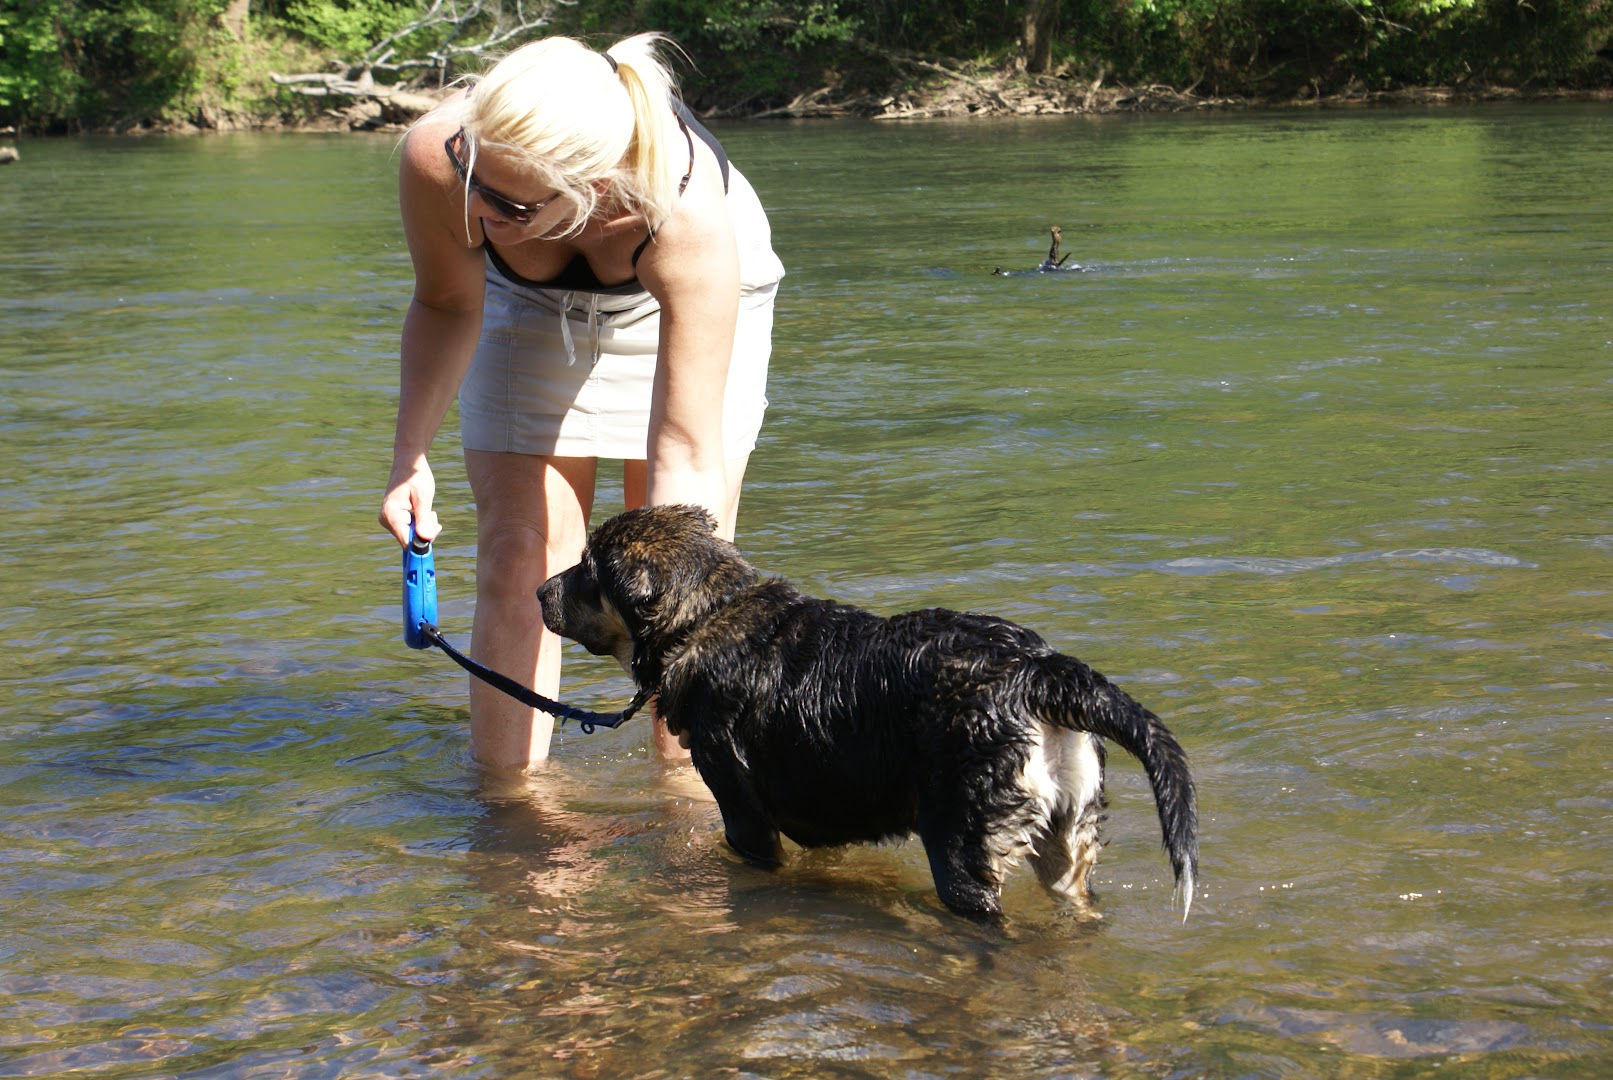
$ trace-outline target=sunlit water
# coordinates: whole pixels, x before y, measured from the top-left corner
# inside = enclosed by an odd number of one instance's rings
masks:
[[[1200,783],[1204,880],[1190,920],[1179,926],[1141,770],[1116,753],[1097,928],[1064,922],[1025,870],[1011,880],[1002,930],[961,923],[938,905],[918,845],[801,855],[771,874],[728,856],[698,782],[649,760],[644,729],[557,735],[554,760],[521,790],[483,786],[466,759],[464,679],[442,656],[405,650],[398,631],[396,552],[372,521],[389,454],[396,339],[410,277],[394,214],[392,138],[305,137],[33,142],[0,175],[0,481],[5,511],[0,573],[7,664],[0,705],[0,1076],[939,1077],[1593,1077],[1613,1073],[1613,759],[1607,747],[1613,632],[1613,115],[1605,106],[882,125],[723,125],[720,132],[769,205],[785,263],[768,426],[752,467],[740,538],[756,562],[822,593],[889,611],[939,604],[1009,615],[1111,675],[1166,718],[1187,746]],[[435,453],[446,527],[438,558],[445,629],[469,638],[473,520],[453,435]],[[629,686],[610,666],[579,655],[568,662],[565,696],[587,706],[620,708]],[[1038,263],[1052,223],[1086,273],[994,278]]]

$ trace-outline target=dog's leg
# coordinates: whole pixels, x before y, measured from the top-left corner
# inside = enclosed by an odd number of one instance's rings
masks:
[[[697,769],[717,802],[724,824],[725,840],[732,849],[747,861],[770,869],[782,865],[783,851],[778,832],[741,777],[707,762],[705,768],[699,768],[700,763],[697,758]]]
[[[925,847],[939,898],[953,913],[985,921],[995,921],[1001,917],[1000,883],[996,865],[983,836],[956,823],[920,820],[918,831]]]
[[[1046,816],[1033,837],[1028,859],[1044,888],[1067,905],[1075,914],[1085,917],[1102,918],[1093,907],[1089,876],[1102,845],[1098,833],[1103,811],[1102,783],[1104,763],[1101,743],[1089,735],[1041,725],[1045,782],[1054,793],[1046,810]]]
[[[1098,830],[1102,816],[1101,805],[1092,804],[1079,816],[1071,840],[1072,856],[1074,864],[1069,896],[1075,907],[1079,909],[1084,905],[1096,915],[1095,909],[1091,909],[1092,897],[1090,875],[1103,845]]]
[[[1037,673],[1027,680],[1025,695],[1031,713],[1044,723],[1109,739],[1143,763],[1153,790],[1165,845],[1172,864],[1184,918],[1191,904],[1197,873],[1197,822],[1195,789],[1183,749],[1159,718],[1078,659],[1054,652],[1036,658]],[[1084,806],[1086,800],[1077,800],[1075,805]]]
[[[749,863],[768,868],[776,868],[782,864],[783,852],[778,832],[763,820],[730,815],[725,809],[723,814],[726,843]]]
[[[1094,907],[1089,877],[1101,847],[1097,834],[1101,814],[1098,803],[1090,804],[1079,814],[1064,811],[1056,815],[1035,838],[1028,859],[1044,888],[1066,905],[1072,913],[1085,918],[1102,918]]]

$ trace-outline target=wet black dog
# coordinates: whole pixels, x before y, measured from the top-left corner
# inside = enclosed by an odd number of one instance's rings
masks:
[[[1091,913],[1088,876],[1099,850],[1105,737],[1140,759],[1150,780],[1185,919],[1197,875],[1195,794],[1183,750],[1158,718],[1078,660],[1056,652],[1030,631],[999,618],[935,609],[882,618],[861,609],[803,595],[784,580],[764,578],[731,544],[714,536],[712,520],[699,508],[660,506],[619,514],[595,530],[578,565],[546,581],[539,591],[546,626],[597,654],[617,656],[641,687],[658,688],[660,713],[691,750],[693,763],[717,800],[729,845],[752,862],[778,865],[781,834],[808,848],[920,835],[941,900],[956,913],[985,918],[999,916],[1002,875],[1015,858],[1026,854],[1044,887],[1081,913]]]

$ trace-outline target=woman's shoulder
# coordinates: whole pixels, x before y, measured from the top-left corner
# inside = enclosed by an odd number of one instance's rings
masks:
[[[738,274],[738,253],[731,221],[719,197],[697,193],[692,183],[673,215],[658,229],[645,247],[636,267],[640,279],[649,291],[664,303],[672,302],[674,296],[705,292]]]
[[[437,105],[434,109],[420,117],[405,133],[401,145],[403,161],[414,166],[441,166],[443,170],[450,167],[442,148],[444,144],[461,126],[459,104],[462,94],[456,94]]]
[[[423,236],[451,236],[456,247],[474,247],[480,244],[479,237],[466,235],[474,224],[465,220],[463,197],[453,165],[444,146],[460,127],[458,104],[461,94],[456,94],[417,121],[404,136],[399,153],[399,198],[406,228]]]

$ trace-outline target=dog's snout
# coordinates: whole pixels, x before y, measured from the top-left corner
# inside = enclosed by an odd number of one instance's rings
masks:
[[[557,574],[546,581],[537,589],[537,597],[539,601],[545,626],[554,633],[565,634],[564,619],[563,588],[561,576]]]

